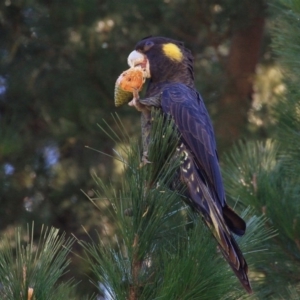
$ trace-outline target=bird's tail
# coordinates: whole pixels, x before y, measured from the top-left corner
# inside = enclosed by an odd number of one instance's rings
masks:
[[[209,214],[205,219],[206,222],[218,242],[220,250],[226,260],[247,292],[251,295],[252,290],[247,273],[248,273],[248,266],[246,261],[238,245],[228,227],[223,217],[220,212],[215,205],[213,201],[207,201]]]
[[[229,244],[228,252],[226,248],[225,250],[220,244],[219,247],[221,251],[221,252],[228,263],[236,275],[239,280],[246,291],[250,294],[252,293],[252,289],[249,280],[247,273],[248,273],[248,266],[246,261],[237,243],[231,235],[227,237],[229,241],[228,246]]]
[[[218,242],[220,250],[234,272],[247,292],[252,293],[251,286],[247,275],[248,267],[245,259],[240,249],[231,232],[231,231],[239,235],[244,235],[246,228],[246,224],[237,214],[226,205],[223,207],[214,200],[206,184],[202,181],[201,176],[197,176],[199,170],[195,164],[189,152],[186,148],[181,149],[187,154],[181,166],[181,181],[185,183],[187,187],[187,197],[191,206],[202,214],[203,218]]]

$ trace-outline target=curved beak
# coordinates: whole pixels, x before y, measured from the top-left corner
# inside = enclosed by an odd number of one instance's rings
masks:
[[[129,55],[127,60],[128,64],[131,68],[140,67],[143,71],[146,78],[150,78],[150,71],[149,62],[146,56],[147,55],[142,54],[142,53],[135,50],[129,54]]]

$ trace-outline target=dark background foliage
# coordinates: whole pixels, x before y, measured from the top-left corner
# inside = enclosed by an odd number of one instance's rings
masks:
[[[112,148],[119,148],[97,126],[104,118],[114,129],[114,124],[111,114],[116,111],[113,101],[114,84],[118,75],[127,68],[127,56],[139,39],[149,35],[161,35],[184,41],[186,46],[192,50],[195,58],[196,85],[204,98],[213,119],[220,153],[228,149],[239,139],[262,139],[270,136],[274,130],[270,107],[277,95],[282,92],[283,86],[280,73],[276,71],[277,62],[270,49],[270,28],[274,22],[276,13],[272,13],[264,0],[219,0],[209,1],[157,0],[153,1],[77,0],[58,1],[54,0],[3,0],[0,4],[0,211],[0,231],[5,234],[13,227],[34,221],[37,229],[42,224],[52,225],[82,239],[87,238],[82,226],[93,236],[96,228],[101,234],[105,231],[113,235],[114,227],[108,216],[105,205],[98,210],[88,200],[82,191],[94,197],[94,182],[91,176],[92,172],[107,180],[111,178],[116,187],[120,182],[120,166],[114,161],[85,146],[112,154]],[[117,110],[130,136],[140,136],[139,114],[127,107],[123,107]],[[88,271],[83,261],[74,256],[71,276]]]

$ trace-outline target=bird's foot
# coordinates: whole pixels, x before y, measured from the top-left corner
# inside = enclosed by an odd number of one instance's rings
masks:
[[[128,104],[128,105],[136,108],[137,110],[142,112],[151,109],[151,107],[160,107],[161,105],[161,95],[160,93],[154,96],[141,99],[140,100],[138,92],[139,91],[135,90],[133,92],[133,98]]]
[[[139,111],[141,112],[147,109],[139,100],[140,99],[139,96],[138,90],[134,89],[133,92],[133,99],[127,104],[130,106],[134,107]]]
[[[142,104],[140,103],[139,99],[134,98],[127,104],[130,106],[134,107],[139,111],[141,112],[145,110],[147,108]]]
[[[139,99],[139,101],[142,105],[154,107],[160,107],[161,105],[161,93],[158,94],[154,96],[150,97],[148,97],[143,99]]]
[[[143,153],[143,154],[140,165],[138,166],[141,168],[145,166],[147,164],[151,163],[148,159],[148,152],[146,151],[144,152]]]

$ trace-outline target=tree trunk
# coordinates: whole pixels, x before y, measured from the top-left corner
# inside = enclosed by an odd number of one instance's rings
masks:
[[[226,66],[227,79],[228,81],[223,94],[218,104],[218,109],[216,119],[214,126],[219,148],[224,149],[240,138],[244,131],[247,123],[248,116],[248,112],[251,106],[252,98],[253,82],[256,66],[258,62],[263,34],[264,28],[264,17],[259,11],[255,17],[250,18],[248,25],[238,29],[233,34],[228,59]]]

